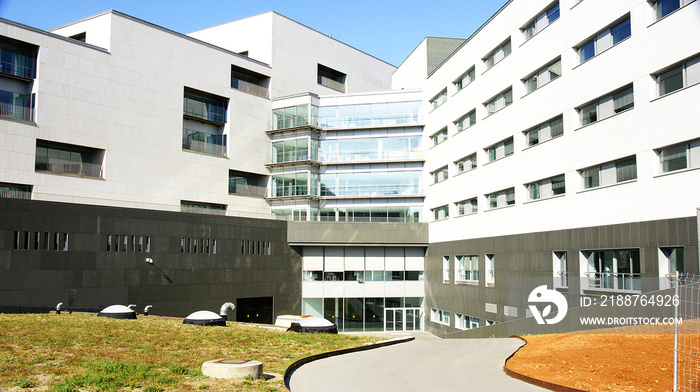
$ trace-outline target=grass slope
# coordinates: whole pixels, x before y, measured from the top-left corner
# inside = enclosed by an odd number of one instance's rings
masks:
[[[285,391],[282,376],[286,368],[296,360],[314,354],[361,345],[378,339],[344,335],[288,333],[246,324],[229,323],[228,327],[202,327],[182,324],[182,320],[150,316],[132,320],[118,320],[99,317],[93,314],[74,314],[8,315],[0,314],[0,390],[20,391],[24,390],[61,392],[78,391],[124,391],[135,390],[147,392],[166,391]],[[201,363],[223,357],[263,361],[263,371],[266,377],[259,380],[216,380],[201,375]]]

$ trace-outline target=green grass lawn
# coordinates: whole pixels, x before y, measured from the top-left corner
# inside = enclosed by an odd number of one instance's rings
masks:
[[[283,376],[285,369],[296,360],[313,354],[362,345],[379,339],[345,335],[301,334],[230,322],[227,327],[205,327],[182,324],[182,319],[140,316],[137,320],[120,320],[98,317],[94,314],[57,314],[36,315],[0,315],[0,390],[21,391],[25,390],[46,391],[118,391],[138,390],[146,392],[165,391],[285,391]],[[258,380],[222,380],[209,378],[200,373],[203,361],[230,358],[262,361],[265,377]]]

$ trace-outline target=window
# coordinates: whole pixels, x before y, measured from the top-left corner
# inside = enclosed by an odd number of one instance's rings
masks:
[[[35,94],[10,91],[0,90],[0,118],[8,118],[33,122],[34,120]]]
[[[565,183],[564,174],[557,176],[531,183],[526,185],[528,192],[529,199],[530,201],[549,198],[559,195],[565,194]]]
[[[487,70],[489,69],[509,55],[511,52],[511,41],[509,37],[505,42],[500,45],[481,60],[485,61],[484,62]]]
[[[270,81],[270,77],[233,65],[232,64],[231,77],[231,87],[249,94],[264,98],[269,98],[268,89]]]
[[[584,169],[579,171],[582,177],[583,189],[589,189],[604,186],[614,185],[614,184],[634,180],[637,178],[636,161],[636,157],[632,156],[627,158]]]
[[[666,173],[689,168],[695,168],[700,167],[700,140],[694,140],[692,141],[678,144],[662,148],[656,151],[658,152],[660,163],[660,173]]]
[[[514,205],[515,203],[514,188],[511,188],[485,195],[489,203],[488,209],[495,209]]]
[[[181,201],[181,212],[192,213],[206,214],[215,215],[225,215],[227,207],[226,205],[206,203],[187,201]]]
[[[455,257],[455,282],[479,282],[479,263],[478,256],[474,255],[469,256],[459,255]]]
[[[487,116],[491,115],[508,106],[513,103],[512,94],[512,88],[509,87],[508,89],[494,97],[488,101],[483,104],[487,110]]]
[[[323,279],[323,271],[308,271],[304,270],[306,271],[302,271],[302,281],[306,282],[317,281],[322,281]]]
[[[449,218],[449,207],[446,205],[433,209],[431,209],[431,211],[433,215],[434,220],[441,220]]]
[[[495,259],[494,254],[486,254],[486,285],[489,286],[494,286],[495,284]]]
[[[492,162],[508,156],[512,155],[514,151],[513,140],[513,136],[487,148],[486,147],[485,151],[488,157],[488,162]]]
[[[437,145],[445,141],[448,137],[447,129],[446,127],[431,136],[431,139],[433,143],[433,146]]]
[[[0,42],[0,73],[16,76],[27,79],[34,79],[36,76],[36,68],[38,47],[30,44],[18,41],[13,41],[12,43],[4,42]]]
[[[317,78],[318,84],[341,92],[345,93],[346,83],[346,74],[320,64],[318,64],[317,71]]]
[[[590,39],[576,48],[578,53],[579,63],[583,63],[613,46],[617,44],[631,35],[631,30],[630,19],[629,17],[624,20],[616,24],[610,28],[606,29],[599,33],[594,37]]]
[[[273,123],[272,128],[275,130],[298,127],[307,126],[307,125],[318,126],[319,106],[304,104],[295,106],[273,109]]]
[[[35,171],[45,171],[64,174],[72,174],[90,177],[102,177],[102,163],[104,156],[104,150],[93,149],[86,147],[50,142],[48,141],[36,140]]]
[[[475,169],[477,165],[476,157],[476,153],[472,153],[472,154],[454,162],[457,170],[457,175]]]
[[[449,326],[450,322],[450,314],[449,312],[437,309],[431,309],[431,321],[437,323],[447,325]]]
[[[479,324],[478,318],[459,314],[456,314],[455,324],[455,328],[464,330],[478,328]]]
[[[455,203],[459,216],[473,214],[478,212],[478,206],[476,197],[471,199],[465,200]]]
[[[447,91],[448,90],[444,89],[439,94],[432,98],[429,102],[433,110],[435,109],[444,103],[447,99]]]
[[[535,72],[522,80],[526,89],[526,94],[530,93],[561,76],[562,72],[561,59],[558,59]]]
[[[637,291],[641,290],[640,257],[640,253],[638,249],[622,249],[620,250],[608,250],[582,251],[582,267],[581,271],[585,273],[587,287],[591,289],[620,290],[633,290]]]
[[[445,283],[449,283],[450,279],[450,257],[448,256],[443,256],[443,282]]]
[[[266,183],[264,177],[256,174],[229,170],[229,187],[228,189],[230,194],[249,195],[247,196],[265,197],[267,189],[266,186],[260,185]]]
[[[628,85],[613,93],[602,97],[592,102],[578,108],[581,127],[604,119],[634,107],[634,102],[633,85]]]
[[[456,121],[454,123],[456,127],[458,133],[463,131],[476,123],[476,110],[474,109]]]
[[[433,178],[433,183],[436,183],[441,182],[447,179],[448,179],[448,168],[449,167],[445,166],[433,172],[431,172],[431,174]]]
[[[526,41],[533,37],[536,34],[554,21],[558,19],[560,14],[559,4],[557,3],[542,13],[526,24],[526,26],[520,29],[522,30]]]
[[[227,116],[228,98],[223,97],[196,90],[185,87],[183,103],[183,115],[198,120],[202,120],[217,124],[225,124],[227,121]]]
[[[659,267],[660,289],[675,287],[674,283],[677,281],[676,272],[678,272],[681,277],[685,273],[684,260],[684,247],[663,247],[659,249]]]
[[[4,198],[21,199],[30,200],[32,192],[33,186],[31,185],[14,184],[10,183],[4,183],[0,182],[0,198]]]
[[[695,0],[654,0],[653,3],[655,21],[661,19],[680,8],[690,3]]]
[[[468,85],[475,80],[475,68],[473,65],[469,70],[460,76],[457,80],[453,81],[455,87],[457,92],[461,91],[463,89]]]
[[[553,260],[554,288],[563,288],[568,287],[568,272],[567,251],[554,251],[553,254]]]
[[[551,120],[543,123],[524,132],[528,146],[533,146],[546,141],[557,137],[563,134],[563,116],[559,116]]]
[[[669,70],[663,72],[656,75],[656,80],[658,87],[658,95],[661,96],[668,94],[674,91],[700,83],[700,56],[686,61]]]

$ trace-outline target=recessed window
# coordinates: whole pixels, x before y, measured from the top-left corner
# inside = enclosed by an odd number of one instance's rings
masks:
[[[479,282],[479,260],[477,255],[456,255],[455,258],[455,282]]]
[[[522,80],[526,89],[526,93],[532,92],[546,84],[560,77],[562,73],[561,60],[558,59],[551,63],[545,66],[529,76]]]
[[[473,65],[469,70],[460,76],[457,80],[453,81],[455,87],[457,92],[461,91],[464,88],[475,80],[475,68]]]
[[[511,52],[511,41],[509,37],[506,41],[501,44],[486,56],[481,60],[483,60],[487,70],[489,69],[509,55]]]
[[[468,113],[460,118],[456,121],[454,123],[458,133],[463,131],[476,123],[476,110],[474,109]]]
[[[501,93],[500,93],[483,104],[487,111],[487,116],[491,115],[508,106],[513,103],[512,92],[512,88],[509,88]]]
[[[443,206],[432,209],[431,208],[431,212],[435,221],[441,220],[449,218],[449,208],[448,204]]]
[[[6,118],[33,122],[34,120],[35,94],[0,90],[0,118]]]
[[[0,198],[22,199],[29,200],[31,199],[31,197],[33,186],[31,185],[27,185],[7,183],[0,183]]]
[[[269,98],[269,89],[270,77],[233,65],[232,64],[231,75],[231,87],[240,91],[260,97],[265,98]]]
[[[455,328],[465,330],[477,328],[479,327],[479,320],[475,317],[458,314],[456,314],[455,323]]]
[[[558,19],[560,15],[559,3],[556,3],[545,11],[540,14],[532,20],[526,24],[526,26],[520,29],[522,30],[526,41],[533,37],[536,34],[554,21]]]
[[[318,64],[317,71],[317,78],[318,84],[335,90],[344,93],[346,88],[346,74],[320,64]]]
[[[495,254],[485,254],[486,266],[486,286],[495,286]]]
[[[556,196],[565,194],[565,179],[563,174],[527,184],[526,185],[528,192],[528,197],[530,201],[550,198]]]
[[[184,116],[217,124],[225,124],[227,121],[227,116],[228,98],[223,97],[204,92],[191,89],[185,88],[183,103],[183,112]]]
[[[225,215],[227,206],[220,204],[207,203],[188,201],[181,201],[181,212],[194,213],[216,215]]]
[[[653,5],[655,21],[663,18],[669,14],[690,3],[695,0],[653,0]]]
[[[437,309],[431,309],[431,321],[437,323],[447,325],[449,326],[450,322],[450,314],[449,312]]]
[[[263,185],[265,182],[265,177],[257,174],[237,171],[229,170],[229,194],[247,195],[248,196],[265,197],[267,187]]]
[[[699,83],[700,83],[700,56],[686,61],[664,72],[656,74],[655,76],[658,88],[658,96],[662,96],[683,88]]]
[[[568,270],[567,251],[554,251],[553,254],[553,258],[554,288],[563,288],[568,287]]]
[[[447,99],[447,91],[445,88],[444,90],[430,100],[429,103],[433,110],[442,105]]]
[[[528,146],[533,146],[554,138],[561,136],[563,133],[563,116],[559,116],[551,120],[543,123],[535,127],[524,132]]]
[[[486,148],[485,151],[488,157],[488,162],[492,162],[503,158],[512,155],[514,152],[513,137],[510,137],[502,141]]]
[[[456,169],[458,175],[459,174],[475,169],[477,165],[476,158],[476,153],[473,153],[455,162]]]
[[[443,256],[443,282],[445,283],[449,283],[450,281],[450,257],[448,256]]]
[[[478,203],[477,198],[470,198],[472,199],[463,200],[455,203],[459,216],[468,215],[473,214],[478,212]]]
[[[484,195],[488,201],[488,209],[496,209],[514,205],[515,203],[515,199],[514,188],[510,188],[503,190],[489,194]]]
[[[89,177],[102,177],[102,164],[105,151],[81,146],[56,143],[48,141],[37,140],[36,144],[35,171],[43,171],[61,174],[71,174]]]
[[[579,171],[582,179],[582,185],[583,189],[589,189],[617,184],[623,182],[631,181],[637,179],[636,157],[632,156],[627,158],[583,169]]]
[[[634,99],[633,86],[629,85],[613,93],[602,97],[581,107],[577,108],[579,115],[581,127],[604,119],[634,107]]]
[[[622,41],[631,36],[631,30],[630,17],[602,31],[576,48],[579,59],[579,63],[583,63]]]
[[[449,167],[445,166],[435,171],[431,172],[431,176],[433,177],[433,183],[436,183],[441,182],[447,179],[448,179],[448,168]]]
[[[586,278],[586,286],[590,289],[619,290],[632,290],[637,291],[641,290],[640,255],[639,249],[621,249],[619,250],[606,250],[584,251],[581,252],[582,259],[580,264],[587,266],[582,271]]]
[[[430,136],[433,146],[437,145],[443,142],[448,139],[448,134],[447,129],[446,127],[441,130]]]
[[[666,173],[691,168],[696,168],[700,167],[700,140],[694,140],[689,142],[685,142],[661,148],[656,151],[659,156],[660,166],[660,173]]]

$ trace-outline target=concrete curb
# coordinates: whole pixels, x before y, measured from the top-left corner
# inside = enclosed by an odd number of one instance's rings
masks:
[[[522,340],[525,344],[512,353],[505,361],[503,369],[506,374],[511,377],[536,386],[558,392],[587,392],[587,391],[550,382],[542,380],[516,372],[508,368],[508,361],[523,347],[528,343],[526,339],[520,336],[511,336],[511,338],[516,338]]]
[[[300,359],[291,364],[285,371],[284,376],[284,384],[287,389],[291,391],[290,384],[290,379],[295,370],[296,370],[303,365],[314,361],[339,355],[362,351],[389,346],[396,344],[409,342],[414,340],[416,338],[412,336],[411,337],[399,338],[383,341],[377,343],[365,345],[357,347],[338,350],[323,353],[314,355]]]

